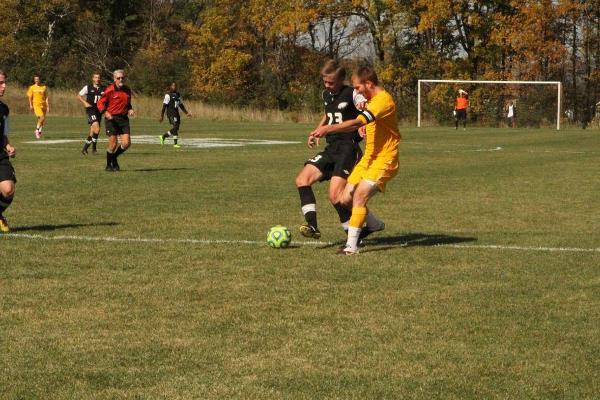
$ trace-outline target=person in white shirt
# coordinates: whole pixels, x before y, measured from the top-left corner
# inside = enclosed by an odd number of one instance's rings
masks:
[[[509,102],[506,107],[507,115],[507,121],[508,127],[513,128],[515,127],[515,121],[516,115],[515,106],[513,102],[514,101],[509,101]]]

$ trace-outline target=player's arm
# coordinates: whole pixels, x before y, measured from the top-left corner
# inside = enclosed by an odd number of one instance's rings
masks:
[[[310,135],[311,137],[318,138],[323,137],[329,134],[336,133],[353,133],[362,126],[367,124],[367,119],[360,114],[356,119],[348,120],[338,124],[326,125],[321,126],[315,129]]]
[[[4,132],[2,132],[3,137],[4,135],[5,146],[5,150],[10,158],[14,158],[16,154],[16,149],[10,144],[8,132],[9,132],[9,123],[8,116],[5,120],[4,128]]]
[[[164,118],[164,114],[165,114],[167,108],[170,101],[170,97],[168,93],[166,93],[164,98],[163,100],[163,104],[160,117],[159,122],[162,122]]]
[[[96,103],[99,112],[104,114],[106,119],[112,119],[112,115],[107,111],[109,102],[109,96],[112,92],[112,90],[107,88]]]
[[[87,85],[86,85],[79,92],[77,97],[82,104],[83,104],[85,108],[89,108],[93,106],[87,102],[87,100],[85,96],[88,94]]]
[[[48,113],[50,112],[50,108],[49,95],[47,89],[46,91],[46,95],[45,99],[46,105],[46,112]]]
[[[27,96],[29,103],[30,110],[33,110],[33,93],[30,86],[27,92]]]
[[[183,101],[180,101],[179,106],[180,109],[189,117],[191,117],[192,116],[190,112],[188,112],[184,105]]]
[[[131,102],[132,96],[132,92],[130,91],[128,91],[127,96],[127,112],[129,116],[133,117],[135,114],[135,112],[132,106]]]
[[[307,142],[308,148],[312,148],[319,145],[319,138],[314,136],[311,135],[313,134],[309,134]],[[325,115],[324,113],[320,121],[315,129],[317,129],[322,126],[326,125],[327,119],[326,113]]]

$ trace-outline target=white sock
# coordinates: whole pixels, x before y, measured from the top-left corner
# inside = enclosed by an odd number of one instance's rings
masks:
[[[341,225],[343,229],[343,230],[347,232],[349,229],[349,221],[348,221],[341,223]]]
[[[357,249],[359,237],[361,230],[361,228],[357,228],[350,226],[348,229],[348,236],[346,246],[346,248],[350,248],[352,251],[356,251]]]
[[[376,217],[373,212],[369,210],[366,219],[366,227],[370,230],[376,230],[380,229],[383,223],[383,222]]]
[[[302,211],[303,215],[309,212],[316,212],[316,204],[312,203],[311,204],[307,204],[303,206],[302,207]]]

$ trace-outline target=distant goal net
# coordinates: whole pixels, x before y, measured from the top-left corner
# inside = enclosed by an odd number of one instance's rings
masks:
[[[469,107],[467,115],[468,124],[480,126],[506,126],[508,122],[509,108],[512,104],[513,116],[513,123],[518,127],[534,127],[555,126],[559,131],[561,116],[561,101],[562,83],[557,81],[509,81],[421,79],[418,83],[417,127],[446,125],[450,126],[454,124],[454,118],[453,114],[454,102],[459,90],[465,90],[468,94]]]

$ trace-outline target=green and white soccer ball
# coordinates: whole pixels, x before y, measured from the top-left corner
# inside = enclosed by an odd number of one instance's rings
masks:
[[[291,234],[287,227],[281,225],[277,225],[270,228],[267,234],[267,242],[271,247],[276,248],[285,248],[289,246],[291,242]]]

